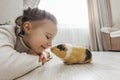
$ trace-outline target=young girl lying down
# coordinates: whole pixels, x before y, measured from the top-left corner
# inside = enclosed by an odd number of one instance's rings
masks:
[[[23,15],[18,17],[15,22],[16,22],[16,25],[8,25],[0,26],[0,80],[12,80],[23,75],[28,72],[36,68],[37,67],[41,66],[41,64],[45,64],[47,60],[48,58],[49,60],[49,54],[47,58],[44,57],[43,52],[46,49],[51,46],[53,40],[57,32],[57,23],[56,19],[53,15],[48,12],[44,10],[41,10],[37,8],[29,8],[25,10],[24,9]]]

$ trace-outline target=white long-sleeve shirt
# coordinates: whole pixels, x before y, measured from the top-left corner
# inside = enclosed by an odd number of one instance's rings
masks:
[[[26,51],[30,49],[28,48],[27,48],[19,36],[18,39],[17,39],[15,31],[15,26],[11,25],[3,25],[5,26],[0,26],[0,80],[12,80],[25,74],[30,71],[39,66],[41,66],[41,64],[42,63],[38,62],[39,58],[38,56],[35,56],[27,54]]]

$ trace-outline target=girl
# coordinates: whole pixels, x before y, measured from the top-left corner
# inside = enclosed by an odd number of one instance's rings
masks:
[[[46,61],[46,59],[42,53],[44,50],[51,46],[53,40],[57,32],[57,22],[55,17],[51,14],[50,13],[43,10],[41,10],[37,8],[32,8],[34,9],[28,8],[26,11],[25,9],[23,15],[17,18],[16,21],[15,20],[17,26],[10,25],[0,26],[0,80],[12,80],[18,77],[23,75],[28,72],[40,66],[42,62],[44,64]]]

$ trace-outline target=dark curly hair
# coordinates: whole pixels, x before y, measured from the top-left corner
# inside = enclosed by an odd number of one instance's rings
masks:
[[[38,8],[30,8],[29,6],[29,8],[23,11],[23,15],[18,17],[17,17],[15,21],[16,25],[20,26],[21,28],[20,34],[22,34],[23,36],[24,32],[25,31],[23,31],[21,26],[25,23],[23,22],[30,21],[34,21],[47,19],[51,20],[53,23],[57,24],[57,20],[56,20],[55,16],[48,12],[44,10],[42,10]]]

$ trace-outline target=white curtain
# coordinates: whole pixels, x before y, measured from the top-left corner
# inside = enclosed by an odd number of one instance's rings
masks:
[[[104,50],[104,46],[103,44],[104,42],[102,38],[101,31],[100,31],[102,27],[111,27],[112,25],[111,9],[110,6],[110,0],[88,0],[89,17],[90,29],[90,46],[91,50],[98,50],[96,51],[100,50],[100,51]]]
[[[89,44],[90,46],[89,41],[89,29],[88,28],[84,28],[79,26],[75,28],[65,28],[67,26],[63,25],[64,26],[60,25],[58,27],[58,34],[56,36],[54,42],[53,40],[53,45],[59,44],[62,43],[69,43],[75,45],[82,46],[88,48],[89,48]],[[71,26],[74,27],[76,26]],[[63,27],[64,27],[64,28],[60,28]]]
[[[55,44],[65,43],[69,43],[75,45],[83,46],[89,48],[89,26],[88,15],[88,11],[87,0],[41,0],[41,1],[38,7],[41,9],[46,9],[44,10],[48,11],[54,15],[55,15],[58,21],[58,31],[57,35],[54,40],[53,42],[53,46]]]
[[[38,7],[40,0],[23,0],[23,8],[25,9],[29,7],[33,8]]]

